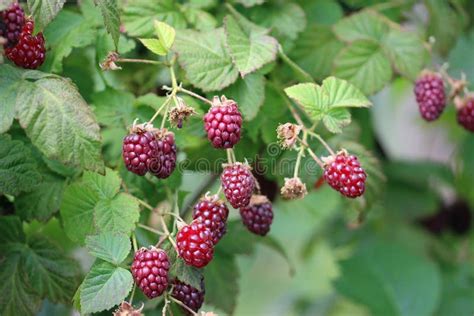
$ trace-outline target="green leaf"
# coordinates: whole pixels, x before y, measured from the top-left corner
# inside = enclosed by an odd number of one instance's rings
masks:
[[[28,246],[27,250],[23,252],[24,265],[33,289],[43,297],[47,297],[52,302],[58,302],[69,303],[72,298],[79,283],[80,269],[75,261],[64,256],[61,251],[47,240],[41,237],[34,237],[28,241]]]
[[[403,31],[395,29],[392,29],[383,40],[382,45],[383,50],[390,59],[395,69],[402,75],[412,80],[416,79],[419,73],[422,69],[424,67],[427,55],[427,51],[424,46],[422,40],[416,35],[411,32]]]
[[[131,245],[130,240],[128,236],[124,234],[118,234],[110,232],[105,232],[99,235],[88,236],[86,239],[86,246],[88,249],[90,254],[105,261],[109,262],[113,264],[118,265],[123,262],[131,251]]]
[[[112,198],[119,192],[121,184],[121,180],[119,175],[117,171],[107,168],[106,171],[105,176],[97,173],[91,172],[85,172],[83,176],[82,181],[83,185],[86,186],[95,192],[100,199]]]
[[[367,107],[371,105],[370,101],[354,86],[346,81],[333,77],[329,77],[323,81],[321,86],[311,83],[298,84],[284,89],[287,95],[301,105],[310,116],[316,121],[322,119],[328,129],[333,132],[339,131],[341,127],[347,125],[350,121],[350,117],[348,113],[344,108],[351,107]]]
[[[223,94],[233,99],[237,102],[245,120],[249,121],[255,118],[265,99],[265,76],[255,73],[246,76],[245,78],[239,80],[235,83],[224,90],[222,93]]]
[[[190,7],[185,7],[184,14],[187,20],[190,24],[194,26],[194,28],[200,31],[209,31],[216,28],[217,24],[216,18],[212,15],[205,11],[197,9]]]
[[[211,262],[206,268],[204,272],[206,287],[206,302],[222,310],[228,314],[232,314],[236,306],[239,289],[238,280],[240,276],[238,268],[235,260],[235,256],[220,255],[219,253],[215,253],[213,260]]]
[[[120,36],[120,18],[118,5],[117,0],[94,0],[95,4],[100,8],[103,18],[105,27],[107,31],[111,36],[114,42],[115,47],[117,50]]]
[[[11,136],[5,134],[0,136],[0,193],[13,195],[17,195],[21,192],[28,192],[33,190],[41,180],[41,176],[37,169],[37,165],[31,153],[30,149],[25,146],[21,141],[11,140]]]
[[[123,193],[121,193],[111,200],[102,200],[97,203],[94,210],[94,217],[97,227],[102,231],[108,231],[118,233],[124,233],[128,235],[133,231],[139,218],[139,205],[137,200],[133,196]]]
[[[62,72],[63,67],[62,62],[65,57],[69,56],[74,48],[79,48],[87,46],[93,43],[96,36],[96,32],[94,28],[91,28],[89,22],[85,18],[78,14],[64,9],[48,26],[45,30],[44,35],[48,46],[52,48],[46,55],[45,64],[41,67],[47,72],[53,72],[58,73]]]
[[[94,223],[94,208],[99,199],[98,194],[91,189],[79,181],[68,186],[65,190],[61,204],[60,211],[61,216],[66,234],[71,240],[82,244],[86,236],[89,235],[94,234],[97,230]]]
[[[474,314],[474,281],[472,267],[466,264],[457,266],[456,269],[451,269],[443,273],[443,286],[440,306],[435,315],[441,316],[448,315],[468,316]]]
[[[238,75],[238,71],[232,62],[232,60],[225,48],[224,41],[224,30],[221,28],[208,32],[198,32],[189,30],[178,32],[175,43],[174,48],[178,55],[178,62],[185,71],[187,79],[195,86],[205,91],[211,91],[220,90],[228,86],[237,80]]]
[[[7,253],[5,259],[1,261],[0,268],[0,294],[0,313],[5,316],[22,315],[35,315],[39,309],[42,301],[28,282],[27,275],[23,268],[21,257],[21,253]]]
[[[340,39],[347,42],[351,42],[359,40],[372,40],[377,42],[381,41],[388,31],[389,31],[390,25],[387,19],[374,11],[365,10],[345,18],[334,25],[334,31],[338,37]]]
[[[339,54],[335,60],[335,76],[345,79],[357,86],[363,92],[370,95],[382,89],[391,79],[393,75],[389,59],[383,53],[381,48],[376,42],[365,40],[357,40]]]
[[[15,199],[15,208],[19,216],[26,221],[31,221],[35,219],[39,221],[46,222],[59,208],[65,185],[65,179],[52,173],[43,173],[42,175],[43,181],[30,192],[21,194]]]
[[[52,21],[62,8],[66,0],[27,0],[29,11],[33,17],[35,22],[36,28],[42,31],[48,23]]]
[[[0,231],[2,231],[2,234],[0,234],[0,248],[6,247],[10,243],[25,243],[25,237],[20,219],[16,216],[10,215],[0,217]]]
[[[2,71],[0,74],[0,100],[2,100],[2,106],[0,106],[0,133],[3,133],[9,130],[15,116],[17,89],[21,86],[20,77],[20,71]]]
[[[189,265],[185,264],[183,260],[179,258],[177,258],[174,263],[170,269],[169,274],[177,278],[181,281],[197,289],[202,290],[203,282],[203,272],[199,269]]]
[[[256,5],[260,5],[264,3],[266,1],[264,0],[234,0],[233,2],[242,4],[244,6],[248,8]]]
[[[338,40],[330,27],[318,25],[313,25],[300,35],[295,43],[295,47],[291,52],[290,57],[296,61],[299,65],[315,78],[322,79],[330,75],[332,70],[332,65],[339,52],[344,46],[344,44]]]
[[[145,47],[146,47],[152,52],[158,55],[164,56],[167,55],[174,42],[176,34],[174,28],[173,28],[165,23],[154,20],[154,24],[155,28],[155,33],[158,39],[139,39]]]
[[[123,268],[115,266],[107,262],[96,262],[86,277],[81,286],[80,298],[81,312],[85,314],[98,312],[109,309],[118,304],[123,300],[124,300],[131,289],[133,284],[133,279],[131,273],[127,270]]]
[[[274,250],[275,251],[283,257],[287,263],[289,267],[289,274],[293,276],[295,272],[295,268],[286,249],[285,248],[282,243],[281,243],[276,239],[271,236],[266,236],[263,238],[259,239],[259,242]]]
[[[161,42],[157,39],[151,39],[139,38],[140,42],[149,50],[155,54],[159,55],[164,56],[167,54],[167,50],[162,46]]]
[[[23,71],[8,65],[0,65],[0,83],[7,78],[15,78],[16,83],[10,91],[15,97],[9,98],[7,102],[14,102],[16,116],[33,144],[48,158],[61,161],[62,163],[80,167],[91,170],[103,171],[103,163],[101,159],[99,126],[86,103],[70,80],[53,75],[35,71]],[[7,103],[7,108],[13,105]]]
[[[242,224],[241,220],[229,220],[227,223],[227,232],[219,242],[216,248],[216,253],[227,254],[225,255],[231,256],[239,254],[244,254],[249,255],[253,253],[255,249],[255,245],[257,242],[257,236],[253,234],[249,233],[245,226]]]
[[[127,4],[124,8],[123,22],[127,33],[134,37],[151,37],[154,33],[154,20],[161,21],[170,25],[177,29],[182,29],[186,27],[186,20],[177,3],[172,0],[162,0],[158,2],[151,2],[148,0],[135,0],[131,3]]]
[[[341,275],[335,283],[338,292],[368,307],[374,315],[415,315],[419,316],[432,315],[439,302],[441,281],[438,271],[434,263],[424,257],[414,254],[406,248],[393,242],[383,242],[379,241],[367,244],[356,252],[352,257],[340,263]]]
[[[226,43],[229,48],[231,56],[242,77],[260,68],[264,65],[275,60],[278,49],[278,43],[276,39],[268,35],[268,30],[262,28],[250,22],[237,12],[233,12],[234,16],[229,15],[224,18],[224,23],[226,34]]]

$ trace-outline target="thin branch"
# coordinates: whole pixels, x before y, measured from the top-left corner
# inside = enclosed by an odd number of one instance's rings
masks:
[[[155,113],[152,118],[148,121],[148,124],[152,124],[152,123],[163,109],[168,105],[171,99],[169,96],[166,100]]]
[[[171,296],[169,298],[174,302],[179,305],[186,309],[187,311],[191,313],[191,315],[196,316],[197,316],[199,315],[183,303],[180,301],[176,299]]]
[[[179,87],[178,90],[178,92],[182,92],[200,100],[206,103],[207,103],[212,106],[214,104],[211,101],[204,97],[191,91],[181,87]]]
[[[328,151],[332,156],[335,156],[335,153],[329,145],[324,140],[320,135],[308,130],[307,131],[311,137],[312,136],[318,139],[318,140]]]
[[[166,233],[153,228],[140,223],[138,223],[137,226],[141,228],[149,231],[159,235],[166,235]]]
[[[141,59],[135,59],[123,58],[119,58],[115,61],[117,62],[126,63],[141,63],[159,65],[164,65],[164,63],[160,61],[149,60]]]

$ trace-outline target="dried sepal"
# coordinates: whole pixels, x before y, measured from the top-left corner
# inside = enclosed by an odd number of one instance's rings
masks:
[[[284,149],[293,149],[296,143],[297,139],[298,136],[302,129],[302,126],[295,124],[290,123],[286,123],[278,126],[277,131],[277,135],[279,142],[280,146]]]
[[[285,183],[283,187],[281,189],[281,194],[283,198],[289,200],[300,199],[304,198],[304,197],[307,193],[306,185],[303,183],[299,177],[295,177],[293,178],[285,178]]]

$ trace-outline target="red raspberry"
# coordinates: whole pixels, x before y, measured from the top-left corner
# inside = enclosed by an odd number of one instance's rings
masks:
[[[457,119],[458,123],[464,127],[467,130],[474,132],[474,97],[470,96],[472,97],[469,97],[463,101],[461,106],[457,111]]]
[[[0,22],[3,22],[3,27],[0,27],[0,37],[6,38],[7,42],[4,46],[7,48],[15,46],[18,41],[22,28],[25,22],[24,12],[17,2],[11,4],[9,8],[1,12],[0,13]]]
[[[194,206],[193,219],[197,220],[204,224],[211,232],[212,239],[214,246],[221,239],[226,232],[226,222],[229,214],[229,210],[224,202],[218,199],[217,195],[211,196],[206,195]]]
[[[352,155],[348,156],[346,151],[341,151],[334,157],[329,157],[326,161],[324,173],[324,178],[329,185],[343,195],[350,198],[355,198],[362,195],[365,190],[365,183],[367,176],[356,157]]]
[[[205,292],[204,287],[204,282],[201,282],[202,291],[199,290],[185,283],[175,279],[173,282],[173,290],[171,295],[173,297],[181,302],[195,312],[199,310],[202,305],[204,301]],[[188,310],[184,310],[187,315],[192,315]]]
[[[255,186],[255,180],[250,170],[250,167],[241,163],[237,163],[226,166],[221,176],[222,185],[226,198],[233,207],[237,209],[238,208],[247,206],[250,202],[251,197]]]
[[[26,21],[23,27],[20,35],[18,41],[15,46],[6,49],[5,52],[6,56],[18,66],[27,69],[35,69],[42,65],[45,59],[45,50],[43,34],[39,33],[34,36],[32,35],[34,28],[34,21]]]
[[[136,284],[147,297],[151,299],[161,295],[168,287],[168,272],[170,265],[168,257],[165,251],[161,249],[157,249],[151,245],[150,249],[142,248],[135,253],[134,260],[131,267],[131,271]]]
[[[163,179],[169,177],[174,170],[176,166],[176,148],[174,134],[175,133],[169,132],[165,129],[156,131],[156,149],[153,154],[152,158],[148,166],[148,170],[153,174],[159,178]]]
[[[240,138],[242,122],[242,116],[237,106],[236,102],[232,100],[227,100],[223,95],[220,100],[217,96],[213,99],[213,104],[206,115],[204,117],[205,129],[209,138],[214,148],[231,148],[239,142]]]
[[[151,162],[154,157],[157,146],[155,135],[151,129],[146,129],[141,125],[133,128],[131,133],[124,138],[123,142],[122,153],[123,159],[128,170],[142,176],[145,175]]]
[[[197,221],[193,221],[191,224],[187,225],[180,229],[176,237],[179,256],[184,260],[186,264],[199,268],[201,268],[205,266],[212,260],[214,251],[211,233],[209,229],[203,224]]]
[[[273,216],[272,205],[266,196],[260,195],[253,195],[251,199],[250,204],[246,207],[240,208],[240,214],[244,225],[252,232],[259,235],[264,236],[268,233],[273,220]]]
[[[442,113],[446,105],[446,99],[443,79],[439,74],[431,72],[424,71],[416,81],[414,91],[421,116],[427,121],[432,121],[437,119]]]

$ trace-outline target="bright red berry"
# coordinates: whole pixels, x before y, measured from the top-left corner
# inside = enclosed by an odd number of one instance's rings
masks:
[[[165,129],[161,129],[156,132],[156,149],[153,154],[152,158],[148,166],[148,170],[153,174],[159,178],[163,179],[169,177],[174,170],[176,166],[176,146],[175,142],[174,133],[170,132]]]
[[[424,71],[416,81],[414,91],[421,116],[427,121],[432,121],[437,119],[442,113],[446,105],[446,100],[444,84],[442,77],[436,73]]]
[[[152,299],[161,295],[165,291],[168,286],[168,273],[170,265],[166,251],[152,247],[150,249],[142,248],[135,253],[134,260],[131,267],[131,271],[136,284],[148,298]]]
[[[252,232],[259,235],[264,236],[268,233],[273,220],[273,216],[272,205],[266,196],[260,195],[253,195],[249,205],[240,209],[240,214],[244,225]]]
[[[34,28],[34,21],[26,21],[23,27],[17,43],[12,47],[7,48],[5,51],[6,57],[18,66],[27,69],[35,69],[42,65],[45,59],[45,53],[44,38],[42,33],[38,33],[36,36],[32,35]]]
[[[185,283],[175,279],[173,282],[173,290],[171,295],[173,297],[181,302],[189,308],[195,312],[197,312],[203,304],[205,295],[204,282],[201,282],[201,287],[202,291],[199,290]],[[192,314],[183,308],[188,316]]]
[[[459,124],[463,126],[466,130],[473,132],[474,132],[474,97],[468,97],[463,101],[461,106],[457,111],[457,120]]]
[[[230,204],[235,208],[245,207],[250,203],[250,199],[252,195],[253,191],[255,187],[255,180],[250,170],[250,167],[241,163],[235,163],[230,165],[225,166],[221,178],[222,187],[225,195]]]
[[[217,195],[211,196],[207,196],[201,198],[199,202],[194,206],[193,215],[193,219],[200,221],[205,226],[211,231],[212,240],[214,245],[221,239],[226,232],[226,222],[229,214],[229,210],[224,202],[218,199]]]
[[[0,28],[0,37],[4,37],[8,42],[4,45],[6,48],[10,47],[15,46],[18,41],[23,26],[25,22],[24,12],[17,2],[11,4],[9,8],[1,12],[0,13],[0,22],[3,22],[3,24]]]
[[[365,190],[365,183],[367,176],[364,170],[361,166],[356,156],[348,156],[347,152],[341,151],[334,157],[329,157],[326,161],[324,173],[324,178],[329,185],[343,195],[350,198],[355,198],[361,196]]]
[[[154,158],[157,147],[154,131],[145,129],[143,126],[137,126],[132,128],[132,132],[124,138],[123,142],[122,153],[126,168],[130,171],[142,176],[146,174],[149,166]]]
[[[234,100],[227,100],[223,95],[220,100],[217,96],[213,99],[213,104],[206,115],[204,117],[204,126],[210,141],[215,148],[231,148],[239,142],[241,133],[242,119],[242,115],[238,109],[237,104]]]
[[[199,268],[201,268],[205,266],[212,260],[214,251],[211,232],[206,226],[198,221],[193,221],[192,223],[181,228],[178,233],[176,238],[178,251],[179,256],[184,260],[186,264]]]

